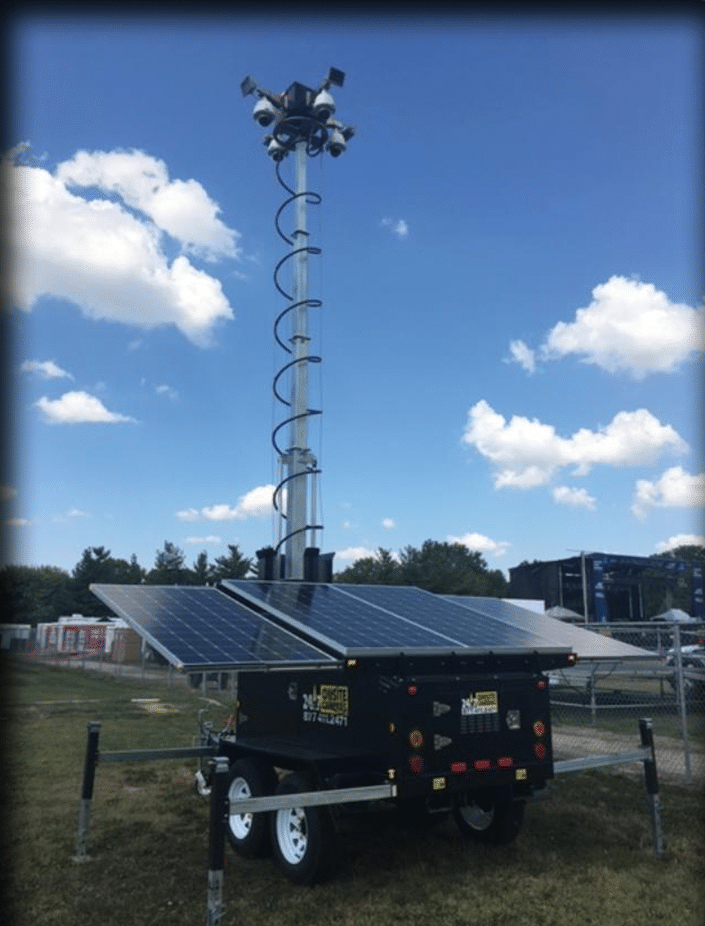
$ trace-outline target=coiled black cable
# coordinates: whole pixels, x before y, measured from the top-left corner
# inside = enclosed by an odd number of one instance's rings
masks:
[[[321,249],[308,244],[301,247],[294,247],[294,240],[282,231],[280,221],[283,212],[298,199],[304,197],[307,204],[319,206],[323,199],[318,193],[307,191],[297,193],[291,189],[281,176],[280,167],[281,161],[276,162],[276,175],[279,182],[289,195],[277,211],[274,224],[277,232],[284,242],[292,248],[277,264],[273,274],[274,284],[279,293],[291,303],[276,317],[274,324],[274,339],[290,356],[293,352],[280,336],[279,325],[289,313],[303,306],[310,308],[319,308],[323,305],[320,299],[308,298],[294,302],[293,297],[280,283],[279,274],[282,267],[297,254],[320,255]],[[289,139],[305,138],[307,145],[307,155],[312,156],[321,153],[325,139],[320,132],[320,123],[298,117],[283,121],[275,132],[275,137],[290,149],[295,143]],[[280,378],[300,363],[320,363],[322,358],[314,354],[290,360],[278,371],[273,380],[272,387],[275,398],[286,407],[291,408],[292,403],[282,395],[278,388]],[[316,465],[304,471],[287,476],[278,483],[273,492],[273,505],[277,513],[286,520],[286,515],[280,506],[281,493],[286,484],[297,478],[305,478],[322,473]],[[286,454],[277,441],[277,435],[281,429],[297,420],[322,414],[321,409],[307,409],[302,413],[291,416],[281,421],[272,431],[272,444],[278,455],[283,458]],[[286,533],[275,547],[275,554],[287,540],[296,534],[311,530],[323,530],[322,524],[306,524],[306,526]],[[309,234],[299,229],[298,234]]]

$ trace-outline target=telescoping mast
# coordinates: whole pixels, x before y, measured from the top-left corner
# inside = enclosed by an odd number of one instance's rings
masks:
[[[260,578],[329,581],[332,577],[332,553],[321,557],[315,535],[324,527],[318,523],[317,507],[319,467],[317,459],[309,445],[309,419],[321,411],[309,408],[309,367],[322,359],[310,352],[309,309],[321,307],[321,300],[309,298],[308,275],[308,257],[320,254],[320,249],[310,244],[307,220],[307,206],[320,204],[321,196],[307,189],[307,159],[327,152],[336,159],[344,152],[355,130],[335,120],[335,105],[330,86],[342,87],[345,75],[341,70],[330,68],[328,77],[314,90],[296,81],[281,95],[259,87],[249,75],[240,85],[244,97],[253,94],[257,99],[252,116],[260,127],[271,129],[264,139],[268,154],[275,163],[277,178],[289,195],[276,214],[275,225],[278,233],[292,249],[277,265],[274,272],[275,287],[290,304],[277,316],[274,327],[275,340],[290,357],[274,378],[273,389],[276,399],[287,408],[288,414],[273,430],[272,440],[278,459],[278,482],[273,495],[273,503],[278,515],[278,542],[276,547],[258,551]],[[291,153],[295,160],[293,189],[282,179],[280,167]],[[281,230],[280,217],[289,205],[294,206],[294,228],[289,236]],[[279,273],[285,263],[294,265],[291,292],[280,283]],[[281,326],[289,324],[289,337],[282,336]],[[280,434],[288,428],[288,441],[284,446]]]

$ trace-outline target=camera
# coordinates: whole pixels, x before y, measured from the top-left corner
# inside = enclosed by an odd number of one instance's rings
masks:
[[[256,104],[253,110],[253,118],[260,126],[265,127],[269,126],[273,121],[278,111],[268,98],[262,97]]]

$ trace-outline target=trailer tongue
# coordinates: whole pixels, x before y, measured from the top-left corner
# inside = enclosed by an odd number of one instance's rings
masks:
[[[248,857],[274,853],[284,873],[296,883],[313,883],[330,869],[335,834],[348,811],[365,809],[364,801],[383,798],[407,819],[423,820],[452,811],[463,834],[486,841],[507,842],[519,833],[525,802],[554,775],[547,671],[575,663],[573,651],[493,618],[485,599],[482,611],[472,612],[470,598],[464,606],[416,588],[404,587],[226,580],[218,588],[94,586],[92,590],[173,664],[189,671],[237,669],[237,701],[230,720],[218,733],[204,727],[201,742],[228,760],[230,770],[228,836],[236,851]],[[247,798],[320,791],[320,804],[251,813],[238,812],[237,802]]]

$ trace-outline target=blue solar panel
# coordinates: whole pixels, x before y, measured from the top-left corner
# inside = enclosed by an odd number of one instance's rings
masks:
[[[257,668],[266,665],[310,665],[333,664],[333,658],[289,631],[256,614],[221,591],[208,587],[128,585],[98,585],[90,586],[93,592],[172,664],[188,670],[212,668]]]
[[[500,652],[560,650],[568,648],[547,644],[545,639],[482,615],[470,616],[462,606],[417,588],[405,586],[373,586],[254,581],[250,580],[225,580],[220,584],[241,599],[260,606],[295,632],[301,632],[343,656],[386,655],[398,653],[417,654]]]

